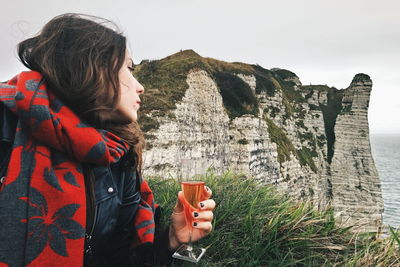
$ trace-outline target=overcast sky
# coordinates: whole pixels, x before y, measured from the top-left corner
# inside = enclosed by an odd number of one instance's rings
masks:
[[[112,1],[108,0],[86,1],[82,0],[54,1],[37,0],[33,1],[13,0],[3,5],[0,20],[0,80],[7,80],[24,69],[17,59],[15,46],[18,42],[36,33],[48,20],[57,15],[68,12],[78,12],[101,16],[116,22],[128,38],[134,60],[137,64],[143,59],[157,59],[165,57],[182,49],[192,49],[201,55],[231,62],[236,61],[259,65],[269,69],[275,67],[288,69],[297,74],[303,84],[325,84],[339,88],[347,88],[356,73],[366,73],[373,79],[373,88],[369,112],[370,129],[372,133],[400,133],[400,1],[396,0],[330,0],[282,0],[278,1],[256,0],[142,0]]]

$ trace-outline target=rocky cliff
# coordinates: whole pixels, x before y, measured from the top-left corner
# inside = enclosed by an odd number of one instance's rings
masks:
[[[278,69],[267,70],[260,66],[240,63],[230,63],[202,57],[191,50],[185,50],[160,60],[144,61],[136,67],[134,74],[147,90],[142,98],[143,106],[139,116],[139,122],[145,134],[147,143],[144,155],[144,172],[146,176],[182,177],[203,174],[210,168],[219,174],[229,170],[249,174],[263,184],[273,184],[282,192],[298,199],[309,200],[317,207],[324,208],[331,203],[337,215],[337,220],[344,225],[357,224],[362,225],[361,230],[376,231],[381,222],[383,207],[379,177],[371,154],[367,114],[372,82],[368,75],[357,74],[348,88],[340,90],[333,87],[317,85],[303,86],[297,76],[288,70]]]

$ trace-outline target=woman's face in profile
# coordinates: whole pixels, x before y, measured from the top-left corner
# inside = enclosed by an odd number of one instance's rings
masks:
[[[119,77],[121,94],[120,101],[117,106],[118,115],[120,115],[122,120],[128,120],[131,122],[137,120],[137,112],[140,107],[140,103],[141,101],[139,97],[140,94],[144,93],[144,87],[135,79],[131,73],[131,71],[133,68],[133,62],[130,54],[128,50],[126,50],[124,63],[122,67],[119,72]]]

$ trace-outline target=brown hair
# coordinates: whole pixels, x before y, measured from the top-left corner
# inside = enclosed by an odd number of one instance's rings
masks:
[[[143,141],[143,134],[136,122],[122,124],[116,120],[116,108],[120,98],[120,88],[118,74],[125,60],[126,46],[126,39],[121,33],[117,31],[118,27],[110,21],[99,17],[72,13],[66,13],[58,16],[49,21],[36,36],[23,41],[18,46],[18,55],[23,64],[29,69],[40,72],[49,88],[68,106],[79,116],[94,127],[111,131],[130,144],[132,148],[125,159],[126,167],[136,168],[141,172]],[[111,24],[115,29],[104,26],[104,24]],[[128,166],[132,160],[136,161],[133,166]]]

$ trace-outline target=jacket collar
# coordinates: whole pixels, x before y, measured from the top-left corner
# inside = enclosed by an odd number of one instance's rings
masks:
[[[0,102],[0,141],[3,141],[12,143],[14,139],[16,126],[18,121],[18,117],[14,114]]]

